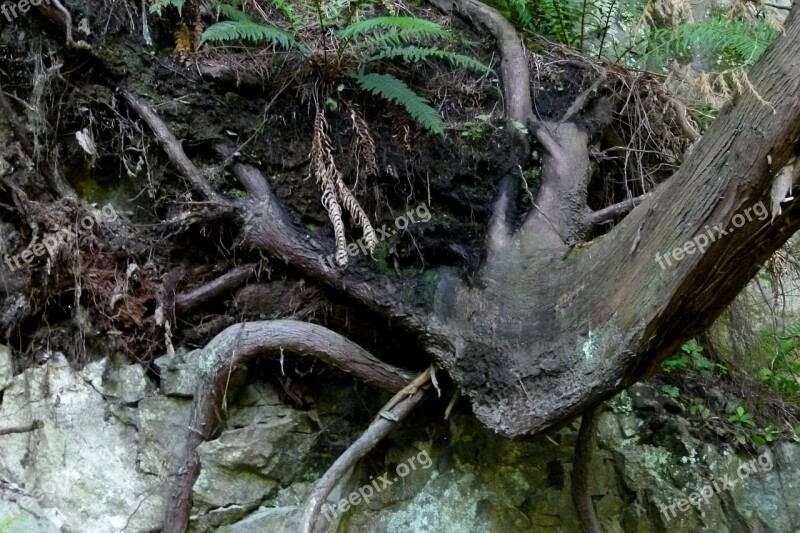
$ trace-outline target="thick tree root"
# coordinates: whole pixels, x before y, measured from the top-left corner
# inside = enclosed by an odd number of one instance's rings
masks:
[[[592,502],[589,484],[590,468],[595,445],[595,437],[603,403],[588,408],[583,414],[576,444],[571,481],[571,496],[583,533],[603,533]]]
[[[201,354],[201,366],[205,371],[194,398],[193,410],[188,428],[185,453],[166,506],[164,533],[182,533],[186,530],[192,505],[191,492],[200,470],[199,458],[196,451],[198,446],[212,437],[223,419],[223,405],[230,376],[235,368],[244,365],[262,355],[286,352],[315,357],[353,375],[357,379],[374,386],[392,392],[401,391],[410,379],[400,371],[382,362],[354,343],[326,328],[308,323],[288,320],[249,322],[230,326],[210,341]]]
[[[361,459],[368,453],[387,435],[396,427],[395,423],[401,421],[405,417],[426,398],[428,383],[431,379],[432,368],[422,373],[411,383],[391,399],[368,428],[333,464],[318,482],[308,500],[301,525],[300,533],[313,533],[323,503],[338,481]]]

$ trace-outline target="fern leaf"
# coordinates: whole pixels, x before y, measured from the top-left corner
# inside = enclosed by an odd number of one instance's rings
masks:
[[[219,42],[243,40],[258,43],[267,42],[287,48],[297,45],[292,34],[278,27],[264,25],[250,20],[238,21],[229,20],[216,23],[206,29],[203,33],[200,44],[207,42]]]
[[[151,5],[149,9],[150,13],[156,14],[160,16],[162,15],[164,9],[168,7],[175,7],[180,15],[182,14],[182,9],[184,5],[186,0],[155,0]]]
[[[416,93],[400,80],[391,75],[372,73],[366,74],[354,72],[347,74],[354,79],[362,89],[370,93],[381,97],[405,109],[408,114],[421,125],[435,134],[444,134],[444,125],[437,111],[429,105],[428,101]]]
[[[417,63],[431,58],[443,60],[455,67],[475,71],[481,73],[492,73],[493,71],[490,67],[471,57],[434,47],[407,46],[398,48],[390,48],[372,56],[367,58],[365,62],[377,61],[389,59],[400,58],[404,61],[410,63]]]
[[[215,6],[218,13],[228,19],[234,21],[243,22],[245,21],[252,22],[251,18],[239,8],[233,5],[224,3],[219,3]]]
[[[376,17],[353,23],[338,32],[338,36],[342,39],[350,39],[354,37],[375,34],[378,30],[391,31],[396,33],[397,38],[406,42],[411,39],[426,37],[434,37],[439,38],[447,36],[448,32],[438,24],[428,20],[410,17],[383,16],[385,17]]]

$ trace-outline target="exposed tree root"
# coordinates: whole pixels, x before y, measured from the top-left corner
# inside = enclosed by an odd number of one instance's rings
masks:
[[[603,403],[588,408],[582,415],[580,428],[575,446],[575,451],[571,481],[571,496],[583,533],[603,533],[592,502],[589,484],[591,463],[595,445],[595,438]]]
[[[36,165],[37,169],[57,195],[62,198],[66,198],[77,199],[77,195],[58,175],[57,170],[48,168],[48,164],[43,160],[39,160],[34,140],[29,137],[24,127],[20,122],[16,113],[7,98],[3,90],[2,84],[0,84],[0,110],[6,118],[10,125],[15,137],[25,153]]]
[[[395,423],[400,421],[413,411],[426,398],[428,383],[431,379],[432,368],[422,373],[411,383],[391,399],[368,428],[333,464],[317,483],[308,500],[301,524],[301,533],[313,533],[322,505],[328,495],[340,479],[361,459],[375,447],[378,443],[396,427]]]
[[[2,83],[0,83],[0,109],[10,125],[15,137],[29,157],[34,158],[34,147],[33,143],[28,137],[23,126],[19,121],[13,108],[10,104],[4,92]]]
[[[227,292],[237,288],[249,278],[254,272],[255,265],[247,265],[238,267],[209,283],[185,293],[180,294],[175,297],[175,315],[183,314],[197,307],[214,299]]]
[[[191,492],[200,470],[199,458],[196,451],[198,446],[212,437],[223,419],[224,402],[230,375],[235,369],[263,355],[287,352],[299,355],[315,357],[348,373],[367,384],[393,392],[401,391],[410,379],[401,371],[382,362],[360,347],[338,334],[321,326],[290,320],[250,322],[230,326],[209,342],[200,354],[204,375],[196,391],[192,413],[188,428],[184,457],[177,473],[172,492],[166,507],[164,533],[183,533],[187,525],[192,504]]]
[[[234,175],[250,194],[257,200],[264,200],[269,198],[272,194],[268,182],[261,172],[255,167],[251,165],[240,163],[235,163],[232,167],[232,171]]]
[[[673,108],[679,125],[683,132],[694,142],[700,139],[700,135],[688,120],[688,112],[684,104],[675,99],[664,94],[659,94],[659,99],[668,104]]]
[[[169,158],[198,191],[202,193],[207,200],[220,200],[220,196],[211,186],[206,179],[186,155],[180,145],[178,140],[149,104],[127,89],[119,89],[122,95],[128,103],[145,121],[155,134],[156,139],[165,151]]]
[[[578,113],[583,110],[587,103],[587,101],[599,88],[606,79],[607,77],[607,73],[605,69],[602,69],[599,77],[594,81],[592,85],[577,97],[570,106],[561,119],[561,122],[565,122],[569,120]]]

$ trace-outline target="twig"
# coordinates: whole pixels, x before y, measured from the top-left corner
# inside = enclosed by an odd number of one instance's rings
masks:
[[[432,370],[428,369],[417,377],[413,382],[389,401],[369,427],[334,463],[317,483],[307,502],[300,529],[301,533],[312,533],[324,501],[339,480],[361,459],[368,453],[387,435],[396,427],[395,423],[400,421],[414,410],[425,399]],[[413,388],[414,392],[410,396],[406,396],[405,391]],[[384,416],[388,412],[391,416]],[[394,406],[396,410],[391,411]]]
[[[26,425],[7,428],[0,428],[0,436],[11,434],[24,433],[33,431],[44,427],[44,423],[39,420],[35,420],[30,423]]]
[[[679,125],[686,135],[694,142],[700,139],[700,135],[689,122],[687,117],[688,112],[684,104],[664,94],[660,94],[659,99],[673,107]]]

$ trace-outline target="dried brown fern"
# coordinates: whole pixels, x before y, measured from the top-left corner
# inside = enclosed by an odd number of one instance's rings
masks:
[[[355,159],[357,163],[357,167],[366,176],[373,176],[378,174],[378,167],[376,157],[376,145],[366,122],[360,113],[357,104],[348,103],[348,105],[355,135]]]
[[[192,43],[192,36],[186,24],[181,22],[173,33],[175,44],[175,52],[181,56],[184,56],[193,51],[194,47]]]
[[[334,228],[336,247],[335,259],[338,265],[342,267],[347,266],[346,241],[342,216],[342,204],[357,224],[363,228],[365,246],[371,253],[377,243],[376,235],[366,214],[344,182],[340,173],[335,164],[328,129],[323,110],[318,108],[316,114],[310,159],[309,176],[314,177],[322,192],[322,204],[328,212]]]

